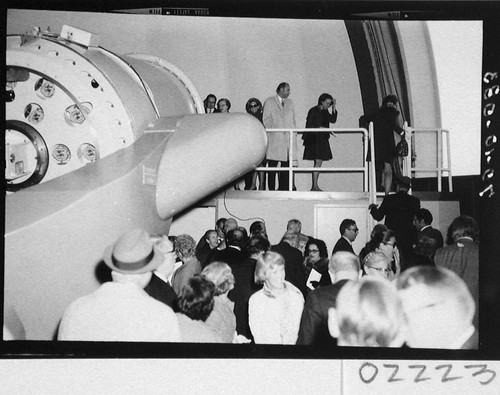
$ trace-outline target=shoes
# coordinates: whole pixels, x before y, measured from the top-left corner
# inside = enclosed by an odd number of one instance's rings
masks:
[[[311,188],[311,191],[322,191],[320,192],[324,191],[322,190],[318,187],[314,188]]]

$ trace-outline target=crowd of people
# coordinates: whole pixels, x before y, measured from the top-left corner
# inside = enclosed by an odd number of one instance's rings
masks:
[[[472,217],[458,216],[449,227],[446,246],[439,230],[432,227],[432,213],[421,206],[408,208],[409,224],[414,232],[402,229],[404,225],[391,230],[394,207],[384,201],[380,208],[370,207],[373,215],[384,215],[386,222],[375,226],[367,243],[358,253],[352,249],[359,231],[356,221],[346,218],[339,225],[339,238],[330,255],[324,241],[304,234],[300,220],[291,218],[280,241],[272,243],[267,234],[265,222],[256,220],[247,230],[233,218],[222,218],[197,242],[188,234],[172,236],[150,234],[140,229],[129,230],[104,251],[103,261],[110,268],[112,281],[103,283],[97,290],[72,302],[63,315],[58,332],[58,340],[89,341],[138,341],[204,343],[244,343],[289,345],[391,347],[441,348],[446,349],[477,348],[478,260],[478,225]],[[409,248],[400,249],[400,236],[408,238]]]
[[[361,115],[358,126],[368,129],[368,125],[373,121],[376,177],[376,188],[387,195],[393,190],[396,183],[402,176],[402,158],[408,155],[408,149],[398,107],[399,99],[394,95],[387,95],[376,113]],[[289,83],[283,82],[277,86],[275,95],[265,99],[264,104],[254,96],[246,102],[245,109],[247,113],[257,118],[266,129],[297,129],[296,115],[293,101],[289,98],[291,90]],[[313,168],[320,168],[323,162],[333,159],[329,139],[333,132],[310,131],[301,135],[304,147],[303,159],[313,161]],[[297,157],[289,158],[290,142],[287,132],[273,132],[268,134],[268,147],[265,159],[260,163],[259,167],[288,167],[291,159],[293,167],[298,164]],[[317,104],[308,110],[305,128],[320,129],[328,129],[337,122],[338,113],[335,99],[328,93],[324,93],[319,96]],[[204,101],[205,113],[228,113],[232,105],[226,97],[218,100],[214,94],[208,94]],[[266,172],[253,172],[245,174],[245,190],[266,190]],[[289,177],[287,172],[280,172],[268,171],[267,188],[272,191],[276,189],[276,173],[278,173],[278,190],[289,190]],[[322,191],[318,185],[319,171],[312,171],[311,191]],[[294,145],[293,152],[297,153],[296,138],[292,140]],[[367,161],[371,161],[371,155],[369,151]],[[291,190],[297,190],[294,182]],[[239,183],[235,183],[235,189],[239,189]]]

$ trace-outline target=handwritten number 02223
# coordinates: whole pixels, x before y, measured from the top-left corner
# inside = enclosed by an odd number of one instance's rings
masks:
[[[487,364],[473,364],[469,365],[464,365],[464,368],[474,370],[471,376],[478,380],[481,385],[489,385],[496,377],[496,372],[488,368]],[[379,372],[379,366],[369,362],[364,362],[359,369],[359,376],[362,382],[366,384],[372,383],[376,378]],[[453,364],[444,364],[433,367],[435,371],[441,371],[442,375],[440,381],[444,383],[465,378],[462,376],[453,376],[451,372],[453,368]],[[417,364],[419,365],[408,365],[408,368],[414,370],[416,374],[413,378],[413,382],[417,383],[433,379],[427,375],[426,376],[427,365]],[[388,383],[392,383],[406,380],[401,376],[400,369],[400,365],[396,364],[383,364],[383,368],[390,370],[391,373],[387,380]],[[482,379],[478,379],[480,375]]]

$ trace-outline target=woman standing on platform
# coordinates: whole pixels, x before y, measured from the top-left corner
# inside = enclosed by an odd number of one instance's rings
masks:
[[[332,159],[333,158],[329,143],[330,134],[334,134],[331,132],[312,132],[308,133],[303,133],[302,139],[303,139],[305,148],[303,158],[305,160],[314,160],[314,167],[321,167],[323,161]],[[306,124],[306,128],[329,128],[331,123],[335,123],[337,119],[336,101],[329,93],[324,93],[319,97],[317,106],[310,109],[307,116]],[[319,172],[312,172],[312,186],[311,191],[321,191],[318,185]],[[330,106],[332,110],[330,114],[329,110]]]
[[[245,175],[245,190],[255,190],[258,188],[256,186],[257,176],[258,174],[259,184],[259,190],[265,190],[266,178],[265,172],[261,171],[258,172],[252,171]],[[247,102],[245,107],[247,113],[253,116],[259,120],[259,122],[263,123],[263,107],[261,102],[256,98],[251,97]],[[265,158],[257,167],[266,167],[266,162]]]

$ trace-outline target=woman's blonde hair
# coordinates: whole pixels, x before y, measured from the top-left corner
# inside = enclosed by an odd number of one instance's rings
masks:
[[[205,267],[201,273],[205,278],[214,283],[215,287],[215,296],[220,295],[230,291],[234,288],[235,281],[234,276],[231,269],[229,265],[223,262],[215,261]]]
[[[273,270],[277,267],[283,267],[284,270],[285,262],[283,256],[276,252],[272,251],[267,251],[263,256],[258,258],[257,260],[254,278],[256,283],[264,283],[267,277],[267,273],[269,270]]]

